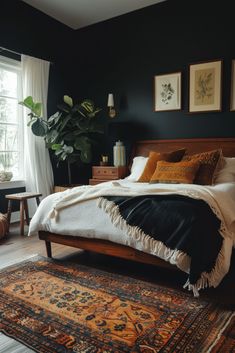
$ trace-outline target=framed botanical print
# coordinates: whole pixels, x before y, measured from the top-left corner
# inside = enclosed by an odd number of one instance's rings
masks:
[[[163,111],[180,110],[181,108],[181,72],[172,73],[161,75],[156,75],[154,78],[154,108],[155,112],[159,111]]]
[[[235,60],[232,60],[231,75],[231,88],[230,105],[230,111],[235,111]]]
[[[189,67],[189,112],[193,113],[196,112],[221,111],[221,98],[222,66],[222,60],[217,60],[215,61],[206,62],[195,64],[191,64]]]

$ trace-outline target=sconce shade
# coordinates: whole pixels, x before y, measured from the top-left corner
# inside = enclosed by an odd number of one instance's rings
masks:
[[[110,107],[114,107],[114,101],[113,94],[109,93],[111,94],[108,94],[108,101],[107,106]]]

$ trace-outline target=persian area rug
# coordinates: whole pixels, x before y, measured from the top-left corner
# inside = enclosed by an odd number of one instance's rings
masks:
[[[170,289],[129,278],[78,265],[74,265],[37,258],[29,260],[7,268],[0,272],[0,330],[7,335],[16,339],[37,352],[44,353],[76,352],[81,353],[118,353],[133,352],[151,353],[162,352],[166,353],[199,352],[230,352],[235,351],[235,339],[234,332],[235,322],[232,311],[223,310],[215,305],[194,297],[190,294]]]

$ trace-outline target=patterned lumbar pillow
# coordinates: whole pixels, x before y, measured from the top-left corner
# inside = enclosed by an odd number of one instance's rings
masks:
[[[163,161],[158,161],[156,169],[150,181],[150,183],[183,183],[192,184],[195,178],[197,172],[199,168],[200,164],[198,161],[183,161],[176,163],[169,162]]]
[[[176,162],[181,160],[186,150],[187,149],[180,149],[175,151],[162,153],[153,151],[150,151],[148,160],[146,165],[142,174],[138,180],[138,182],[149,182],[155,170],[156,170],[157,164],[160,161],[167,161]]]
[[[219,149],[218,150],[214,150],[206,152],[196,154],[192,155],[187,155],[183,157],[184,162],[185,161],[199,161],[200,163],[200,167],[195,178],[194,184],[207,185],[212,185],[213,183],[213,178],[216,171],[223,167],[223,158],[222,151],[223,150]]]

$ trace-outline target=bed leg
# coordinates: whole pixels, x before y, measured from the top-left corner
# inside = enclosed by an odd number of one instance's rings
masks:
[[[51,242],[47,241],[45,241],[46,248],[47,254],[48,257],[51,258],[52,258],[52,257]]]

